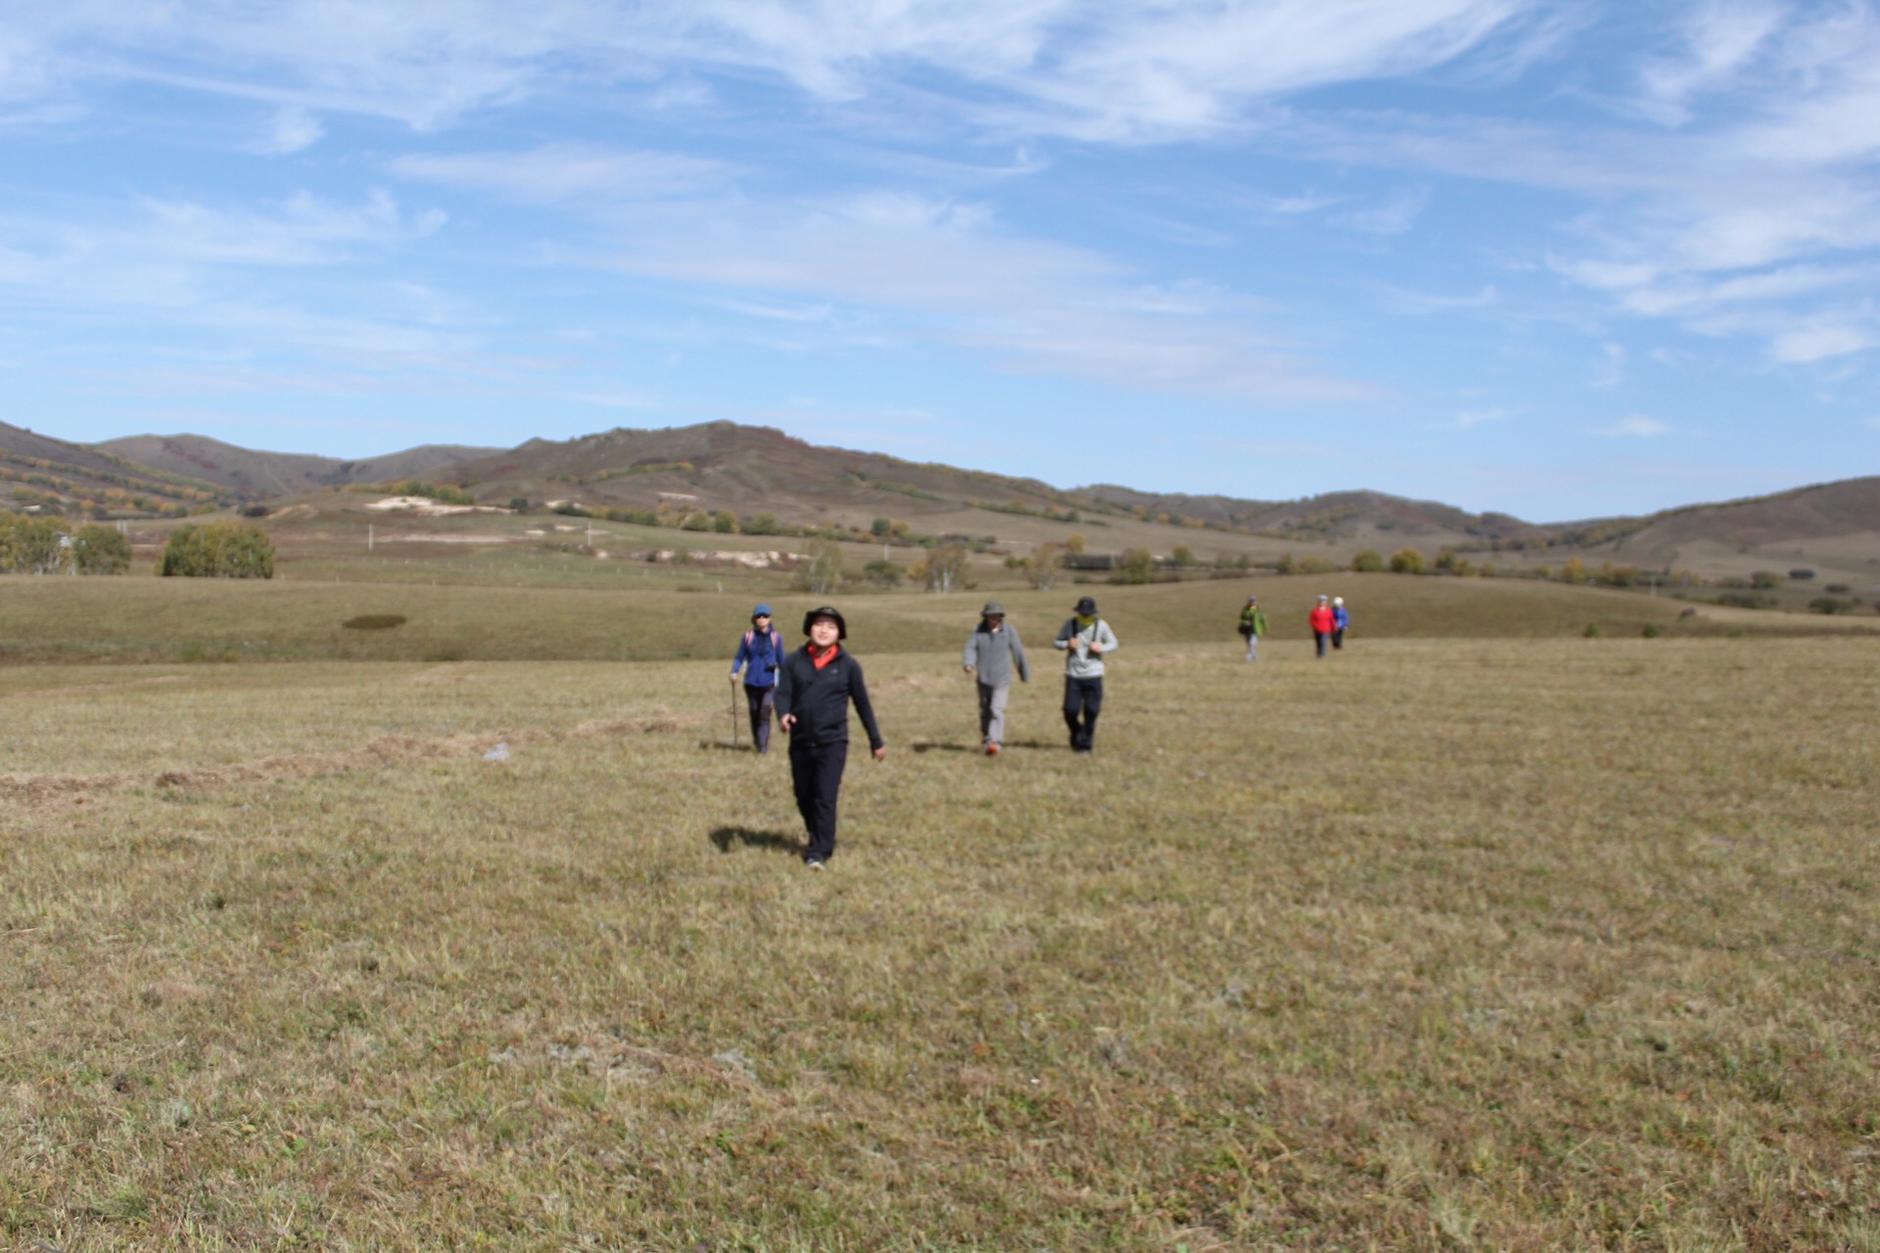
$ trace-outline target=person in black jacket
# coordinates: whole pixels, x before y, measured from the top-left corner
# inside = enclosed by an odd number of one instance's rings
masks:
[[[849,731],[849,707],[851,700],[868,736],[872,755],[878,763],[887,754],[866,689],[860,664],[839,645],[846,637],[846,622],[836,609],[826,606],[809,611],[802,627],[809,642],[787,657],[781,669],[775,703],[781,729],[790,737],[789,753],[795,797],[809,837],[804,859],[807,866],[820,871],[834,853],[838,795],[847,754]]]

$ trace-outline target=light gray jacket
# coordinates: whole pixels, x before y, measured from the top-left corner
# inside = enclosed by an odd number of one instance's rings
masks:
[[[1022,681],[1029,682],[1029,666],[1017,630],[1008,622],[997,632],[987,631],[983,622],[969,637],[963,650],[962,666],[974,668],[978,683],[993,687],[1010,685],[1014,667]]]
[[[1072,617],[1061,627],[1053,645],[1067,652],[1066,673],[1069,678],[1100,678],[1104,672],[1103,658],[1118,649],[1119,643],[1105,620],[1100,618],[1090,627],[1079,632],[1076,618]],[[1090,654],[1089,649],[1093,642],[1101,649],[1100,655]]]

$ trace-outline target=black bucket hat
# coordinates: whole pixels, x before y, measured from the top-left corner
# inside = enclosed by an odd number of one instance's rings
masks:
[[[822,606],[808,611],[803,621],[803,634],[807,637],[814,621],[819,618],[828,618],[834,621],[838,628],[838,640],[846,640],[846,622],[841,613],[832,606]]]
[[[1077,600],[1074,610],[1077,614],[1085,616],[1094,615],[1097,611],[1097,605],[1093,597],[1085,596]]]

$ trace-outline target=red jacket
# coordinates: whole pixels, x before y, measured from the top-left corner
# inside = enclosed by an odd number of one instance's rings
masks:
[[[1311,630],[1315,633],[1330,633],[1334,627],[1334,619],[1332,610],[1328,605],[1318,604],[1310,611],[1309,622]]]

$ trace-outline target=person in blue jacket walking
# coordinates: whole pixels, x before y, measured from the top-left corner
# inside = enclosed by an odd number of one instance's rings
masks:
[[[752,611],[751,629],[744,632],[731,666],[730,679],[733,684],[740,683],[740,668],[744,672],[742,678],[755,748],[758,754],[767,753],[778,673],[785,655],[781,635],[773,626],[770,606],[759,603]]]
[[[1331,637],[1332,647],[1336,650],[1342,649],[1343,640],[1349,623],[1349,616],[1342,596],[1334,596],[1332,602],[1332,617],[1333,625]]]

